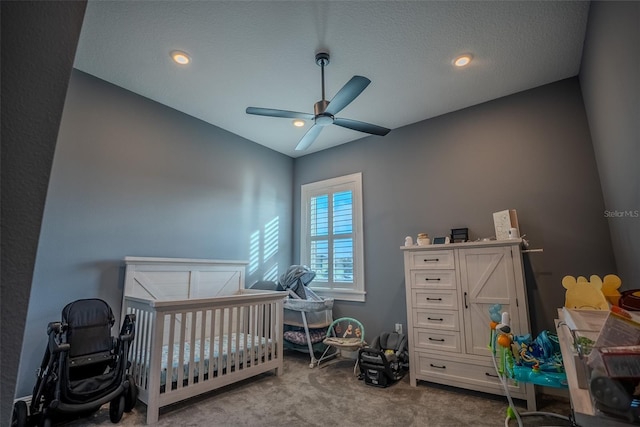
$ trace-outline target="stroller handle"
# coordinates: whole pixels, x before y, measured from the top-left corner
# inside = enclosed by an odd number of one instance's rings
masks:
[[[60,322],[50,322],[47,327],[47,331],[49,338],[49,342],[48,344],[50,353],[53,354],[69,351],[70,347],[69,343],[59,343],[57,339],[56,339],[63,330],[66,329],[66,324],[64,325]]]
[[[135,330],[136,314],[127,314],[124,319],[119,338],[122,341],[132,341],[135,336]]]

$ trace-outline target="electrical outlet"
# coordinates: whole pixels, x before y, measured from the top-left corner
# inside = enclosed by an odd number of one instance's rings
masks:
[[[396,323],[395,326],[395,332],[400,333],[398,334],[402,334],[402,324],[400,323]]]

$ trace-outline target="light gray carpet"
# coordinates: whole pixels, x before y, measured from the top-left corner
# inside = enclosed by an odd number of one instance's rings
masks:
[[[286,350],[283,375],[265,374],[161,410],[159,426],[365,426],[503,426],[508,406],[506,398],[478,393],[420,382],[418,387],[411,387],[407,376],[389,388],[378,388],[366,385],[353,374],[353,362],[345,359],[330,363],[325,367],[309,369],[309,355]],[[570,411],[568,399],[543,395],[538,398],[538,410],[568,416]],[[65,423],[64,426],[110,426],[107,404],[93,416]],[[120,425],[135,426],[144,424],[146,407],[140,402],[132,412],[124,415]],[[526,426],[550,425],[554,426],[571,425],[555,417],[523,417]],[[526,412],[525,406],[518,406],[520,412]],[[513,419],[509,425],[517,426]]]

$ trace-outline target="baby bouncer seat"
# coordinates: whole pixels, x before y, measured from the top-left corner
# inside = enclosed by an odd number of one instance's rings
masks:
[[[129,373],[128,351],[135,334],[135,315],[129,314],[125,316],[120,334],[116,337],[112,337],[110,331],[116,320],[110,307],[105,301],[98,299],[83,299],[67,304],[62,311],[62,321],[49,323],[47,328],[48,340],[41,366],[37,373],[37,379],[29,407],[23,399],[15,402],[12,425],[18,427],[36,424],[47,427],[51,426],[56,418],[65,415],[87,415],[98,410],[104,403],[110,403],[109,412],[112,423],[118,423],[124,413],[132,410],[137,400],[137,389],[132,377]]]
[[[342,317],[333,321],[329,326],[326,333],[326,338],[322,341],[327,347],[318,362],[318,367],[322,361],[332,359],[342,355],[342,351],[355,352],[366,346],[365,337],[365,332],[363,324],[356,319],[348,317]],[[356,359],[353,372],[357,374],[358,359]]]
[[[407,339],[405,335],[394,332],[385,332],[375,339],[370,347],[365,347],[360,349],[358,355],[358,363],[360,367],[360,378],[365,380],[366,385],[382,387],[386,387],[403,378],[408,368],[409,361],[407,347]]]

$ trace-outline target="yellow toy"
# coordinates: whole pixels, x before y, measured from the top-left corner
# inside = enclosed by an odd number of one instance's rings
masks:
[[[573,309],[609,310],[609,304],[602,291],[603,283],[599,276],[593,274],[588,282],[584,276],[579,276],[577,280],[572,276],[565,276],[562,281],[562,285],[566,289],[565,300],[565,307]]]
[[[603,279],[602,292],[609,303],[615,306],[619,306],[619,301],[621,294],[618,289],[620,288],[621,284],[621,280],[617,275],[613,274],[607,274]]]

